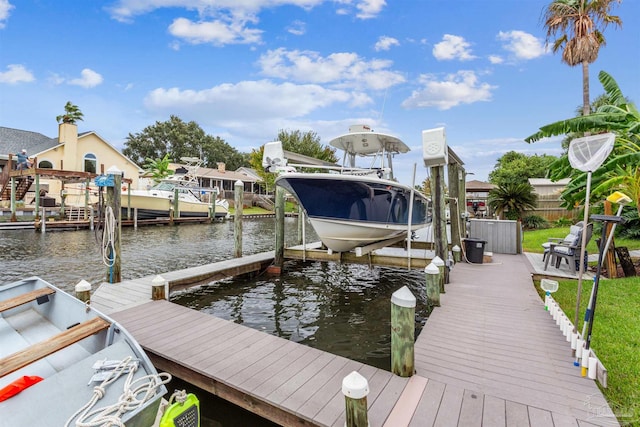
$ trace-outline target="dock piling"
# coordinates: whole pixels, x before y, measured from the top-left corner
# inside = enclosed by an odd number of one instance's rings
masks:
[[[391,303],[391,364],[392,372],[397,375],[403,377],[409,377],[413,375],[415,371],[414,365],[415,365],[414,349],[415,339],[415,315],[416,299],[407,286],[404,286],[392,294]]]
[[[152,280],[152,300],[166,300],[168,293],[166,289],[168,285],[168,283],[162,276],[158,275]]]
[[[432,260],[432,264],[436,266],[439,270],[439,283],[440,293],[445,293],[445,264],[443,260],[439,256],[435,256]]]
[[[426,293],[428,302],[431,307],[440,307],[440,271],[438,267],[431,262],[424,270],[425,274],[426,289]]]
[[[345,427],[368,427],[367,398],[369,391],[368,380],[356,371],[353,371],[342,380],[342,392],[345,396],[346,418],[345,423]]]
[[[236,258],[242,257],[242,227],[243,205],[243,195],[244,185],[241,180],[237,180],[234,184],[234,194],[235,198],[234,203],[235,210],[234,223],[234,254]]]
[[[75,285],[75,290],[76,298],[83,302],[88,303],[90,300],[91,284],[83,279],[79,283]]]

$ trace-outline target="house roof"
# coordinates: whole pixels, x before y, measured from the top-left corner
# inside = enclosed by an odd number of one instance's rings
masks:
[[[488,191],[496,187],[495,186],[494,184],[493,184],[477,180],[466,181],[466,191]]]
[[[570,178],[566,178],[555,181],[545,178],[529,178],[528,180],[531,185],[535,187],[538,186],[548,186],[563,187],[567,185],[571,180]]]
[[[0,126],[0,158],[4,159],[8,159],[8,154],[15,154],[19,152],[23,149],[27,150],[28,156],[34,156],[42,152],[52,148],[58,145],[58,139],[48,137],[40,133],[36,132],[21,130]]]

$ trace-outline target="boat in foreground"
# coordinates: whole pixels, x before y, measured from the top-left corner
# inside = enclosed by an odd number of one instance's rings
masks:
[[[278,147],[279,142],[269,143],[265,146],[264,166],[280,173],[275,182],[294,196],[303,208],[311,224],[325,246],[335,252],[347,252],[357,247],[392,239],[405,235],[411,235],[413,231],[424,227],[432,221],[428,208],[429,201],[425,196],[409,186],[396,181],[393,174],[392,157],[396,154],[409,152],[409,147],[396,137],[371,131],[367,125],[351,126],[349,133],[333,139],[329,144],[344,151],[343,166],[325,167],[314,165],[287,164],[282,149]],[[372,167],[359,169],[355,164],[356,156],[369,157]],[[327,169],[327,172],[297,172],[297,168]]]
[[[38,277],[30,278],[0,286],[0,425],[23,426],[58,426],[75,425],[82,417],[86,423],[97,418],[103,422],[90,425],[125,425],[129,427],[147,427],[153,425],[169,378],[168,374],[158,374],[145,353],[129,333],[113,320]],[[108,410],[103,413],[96,412],[103,408]],[[95,400],[95,407],[88,406]]]

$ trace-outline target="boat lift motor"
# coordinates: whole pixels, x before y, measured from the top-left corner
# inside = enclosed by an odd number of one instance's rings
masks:
[[[448,161],[448,150],[446,142],[445,128],[443,127],[427,130],[423,130],[422,133],[423,157],[425,167],[442,166],[446,165]]]

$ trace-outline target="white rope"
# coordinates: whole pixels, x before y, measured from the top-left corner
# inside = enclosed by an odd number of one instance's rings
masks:
[[[166,373],[155,374],[143,376],[135,380],[133,378],[138,368],[138,363],[129,356],[121,361],[112,371],[110,376],[103,381],[100,385],[95,387],[92,398],[66,421],[65,427],[70,426],[72,421],[76,418],[75,427],[96,427],[125,426],[121,419],[122,415],[129,411],[134,411],[156,396],[157,389],[171,380],[171,376]],[[126,372],[128,372],[123,391],[115,404],[91,410],[101,398],[105,395],[107,386],[116,381]]]
[[[116,220],[112,208],[108,205],[105,210],[105,217],[102,241],[102,246],[101,250],[104,264],[108,267],[112,267],[115,263],[115,257],[116,257],[114,244],[115,240],[115,232]]]

